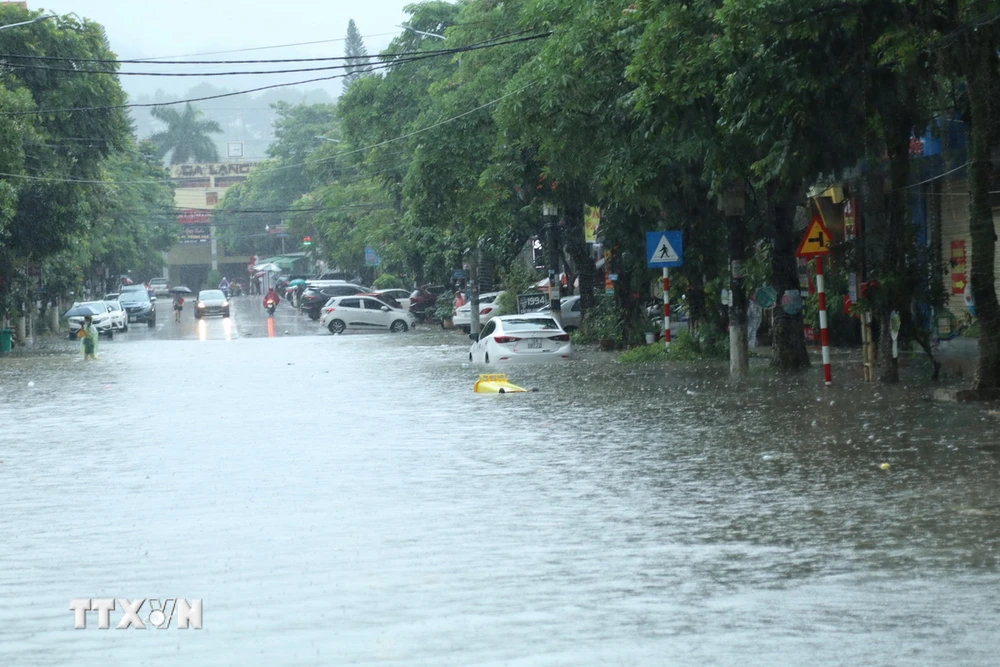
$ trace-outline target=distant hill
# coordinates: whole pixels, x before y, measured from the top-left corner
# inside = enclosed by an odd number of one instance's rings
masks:
[[[246,94],[218,99],[191,103],[204,112],[205,117],[218,121],[224,131],[214,137],[221,160],[226,161],[227,143],[231,141],[242,141],[244,159],[260,159],[266,157],[266,151],[272,140],[275,112],[269,107],[273,103],[282,101],[292,104],[308,104],[331,103],[335,101],[324,89],[303,90],[283,89],[266,90],[258,94]],[[200,84],[182,93],[166,92],[159,89],[154,95],[143,95],[132,98],[131,103],[144,104],[212,96],[234,91],[209,84]],[[151,118],[148,108],[134,108],[130,110],[138,138],[142,140],[163,128],[162,123]]]

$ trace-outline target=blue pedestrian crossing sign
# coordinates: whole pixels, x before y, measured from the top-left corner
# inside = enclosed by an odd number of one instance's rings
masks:
[[[682,231],[658,231],[646,233],[646,244],[647,264],[648,268],[671,268],[681,266],[683,262]]]

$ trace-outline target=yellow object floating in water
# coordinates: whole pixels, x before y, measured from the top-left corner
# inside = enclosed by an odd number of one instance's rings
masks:
[[[474,386],[474,393],[504,393],[527,392],[527,390],[512,384],[508,381],[505,374],[480,374],[478,380]]]
[[[892,466],[888,463],[882,463],[879,467],[883,470],[889,470],[891,467]]]

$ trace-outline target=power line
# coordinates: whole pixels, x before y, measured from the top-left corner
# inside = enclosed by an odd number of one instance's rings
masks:
[[[505,99],[522,92],[537,82],[533,81],[517,89],[467,111],[445,119],[426,127],[368,146],[337,154],[328,158],[321,158],[300,163],[272,167],[262,166],[257,168],[256,172],[278,171],[314,165],[331,161],[344,157],[370,150],[426,132],[449,123],[496,104]],[[179,179],[152,179],[141,181],[113,181],[78,179],[67,179],[52,177],[42,177],[20,174],[0,173],[0,178],[9,178],[38,181],[109,185],[126,184],[172,183]],[[199,177],[193,176],[186,178],[195,179]]]
[[[349,76],[350,73],[269,85],[246,90],[238,91],[169,102],[145,103],[100,106],[92,107],[77,107],[46,109],[38,109],[26,111],[0,112],[0,116],[19,116],[88,111],[100,111],[131,108],[145,108],[167,106],[224,98],[278,88],[332,80]],[[529,41],[546,37],[552,33],[547,32],[502,42],[497,42],[455,49],[450,53],[459,53]],[[384,70],[396,65],[409,63],[435,57],[442,54],[436,53],[432,55],[413,57],[401,60],[370,65],[368,71]]]
[[[56,56],[9,54],[0,54],[0,59],[12,58],[37,61],[104,64],[185,65],[261,64],[271,64],[337,61],[358,61],[364,58],[383,60],[418,55],[448,55],[473,46],[479,46],[531,32],[530,29],[502,35],[464,47],[456,47],[445,49],[428,49],[416,51],[407,51],[360,56],[335,56],[303,58],[234,60],[182,61],[173,61],[163,60],[156,62],[149,62],[139,59],[103,59]],[[88,71],[69,68],[61,71]],[[7,63],[9,66],[18,67],[23,65]]]
[[[133,59],[135,62],[154,61],[169,58],[196,57],[211,55],[218,55],[230,53],[250,52],[255,51],[313,45],[346,41],[346,37],[345,38],[330,39],[270,46],[255,47],[190,54],[186,54]],[[378,37],[399,34],[392,31],[392,33],[382,33],[362,36],[362,38]]]

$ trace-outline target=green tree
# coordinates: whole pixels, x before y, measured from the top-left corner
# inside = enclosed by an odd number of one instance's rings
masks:
[[[150,139],[158,148],[160,157],[170,156],[169,164],[173,165],[194,162],[210,163],[219,161],[218,151],[214,142],[209,135],[222,132],[222,128],[217,121],[199,119],[204,114],[187,102],[181,112],[169,107],[155,107],[151,113],[154,118],[166,124],[168,128],[152,135]]]
[[[0,177],[0,300],[0,310],[8,310],[14,301],[12,290],[24,268],[69,250],[88,225],[86,198],[90,181],[101,181],[104,159],[130,143],[130,126],[122,107],[127,99],[114,74],[101,73],[53,73],[33,62],[18,63],[17,55],[55,54],[72,59],[69,66],[80,70],[93,69],[92,61],[114,61],[101,25],[69,15],[34,24],[30,28],[4,31],[3,40],[7,62],[0,89],[0,164],[6,176]],[[15,5],[0,6],[0,19],[4,24],[25,21],[40,15]],[[62,140],[66,137],[97,137],[92,141]],[[68,108],[83,109],[79,111],[54,111]]]
[[[346,75],[343,80],[344,91],[355,81],[370,72],[370,63],[367,51],[360,33],[353,19],[349,19],[345,45],[345,55],[348,59],[346,63]]]

